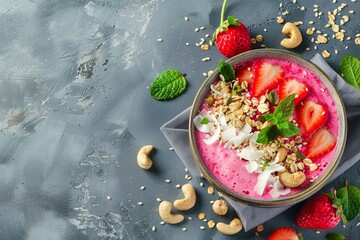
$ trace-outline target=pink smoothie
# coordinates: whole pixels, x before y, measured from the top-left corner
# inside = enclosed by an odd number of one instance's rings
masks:
[[[272,199],[269,193],[271,187],[267,187],[261,197],[254,192],[254,187],[257,182],[258,173],[249,173],[244,166],[248,164],[248,161],[240,159],[236,150],[226,148],[218,141],[210,145],[208,145],[202,140],[206,138],[206,134],[196,130],[195,137],[199,153],[204,163],[212,175],[223,185],[237,194],[256,199]],[[305,99],[312,100],[324,106],[328,112],[328,118],[324,126],[328,130],[337,138],[339,130],[339,121],[336,106],[330,93],[324,85],[313,72],[294,63],[277,59],[264,59],[274,65],[280,65],[285,72],[284,79],[292,78],[304,83],[308,86],[309,92]],[[291,189],[290,194],[280,197],[285,197],[300,191],[310,185],[316,178],[321,176],[326,169],[334,154],[336,146],[331,152],[319,158],[312,161],[320,166],[316,171],[305,171],[307,179],[301,186]],[[240,65],[234,67],[237,69],[246,66],[252,66],[257,60]],[[199,111],[203,109],[210,110],[203,101]],[[306,151],[306,145],[300,149],[304,154]],[[308,138],[302,136],[304,142],[308,142]],[[296,113],[294,112],[293,116],[296,120]],[[302,128],[299,123],[300,130]]]

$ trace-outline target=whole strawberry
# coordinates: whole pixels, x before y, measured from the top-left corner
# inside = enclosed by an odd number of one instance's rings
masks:
[[[251,50],[251,39],[250,34],[248,30],[245,25],[241,23],[232,16],[229,16],[227,20],[224,21],[224,13],[227,0],[224,0],[222,8],[220,26],[216,30],[213,36],[212,42],[216,42],[216,46],[221,53],[228,58],[230,58],[236,55],[246,51]]]
[[[298,213],[296,217],[296,224],[301,228],[317,229],[321,230],[330,229],[334,227],[338,224],[341,219],[341,215],[339,209],[332,201],[328,195],[324,194],[319,194],[321,195],[317,195],[304,204]]]

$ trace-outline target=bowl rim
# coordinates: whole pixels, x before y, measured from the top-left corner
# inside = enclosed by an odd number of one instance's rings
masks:
[[[292,61],[313,72],[326,87],[330,93],[335,103],[337,109],[339,121],[338,143],[336,147],[333,159],[324,172],[322,176],[312,183],[310,186],[299,192],[291,195],[275,199],[264,199],[248,198],[242,195],[236,193],[230,190],[222,184],[212,175],[203,162],[197,150],[194,133],[195,133],[195,127],[193,123],[193,119],[198,112],[199,108],[204,96],[207,92],[211,83],[216,80],[219,73],[217,67],[213,72],[211,76],[207,77],[200,87],[194,99],[191,109],[189,119],[189,138],[192,155],[203,176],[215,189],[231,199],[237,202],[259,207],[277,207],[290,205],[301,201],[309,197],[323,187],[338,166],[346,144],[347,128],[347,123],[345,107],[343,101],[334,84],[322,69],[312,62],[303,58],[300,55],[284,50],[269,48],[265,49],[257,49],[248,51],[235,56],[225,61],[233,66],[242,62],[266,57]],[[289,60],[289,58],[297,60]]]

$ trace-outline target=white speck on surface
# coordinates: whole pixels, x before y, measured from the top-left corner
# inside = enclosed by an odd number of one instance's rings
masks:
[[[141,186],[140,188],[141,190],[145,190],[146,187],[145,186]]]
[[[156,230],[156,226],[152,226],[152,231],[155,232]]]
[[[172,181],[170,179],[166,179],[164,180],[166,183],[170,183]]]
[[[163,39],[161,38],[159,38],[155,41],[159,42],[163,42]]]
[[[202,230],[205,230],[206,228],[204,226],[200,226],[201,231]]]
[[[157,203],[158,202],[161,202],[162,200],[160,198],[156,198]]]
[[[187,228],[182,228],[182,231],[187,231]]]
[[[191,44],[187,42],[187,43],[184,44],[187,46],[189,46]]]
[[[161,225],[165,225],[165,222],[163,221],[160,222]]]
[[[189,21],[189,17],[185,16],[184,19],[185,21]]]
[[[174,151],[174,148],[170,147],[169,150],[170,151]]]
[[[143,202],[139,202],[137,203],[139,206],[143,206]]]
[[[176,184],[175,187],[176,188],[180,188],[182,186],[180,184]]]
[[[87,3],[84,7],[85,13],[90,16],[94,16],[94,13],[97,6],[94,2],[91,1]]]
[[[106,196],[107,200],[112,200],[112,197],[110,196]]]

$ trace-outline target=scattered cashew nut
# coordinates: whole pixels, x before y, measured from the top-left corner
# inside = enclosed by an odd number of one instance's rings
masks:
[[[289,49],[299,46],[302,41],[302,36],[301,32],[297,26],[292,23],[288,22],[283,26],[282,31],[282,33],[288,36],[290,38],[284,38],[280,43],[280,45],[286,48],[290,48]]]
[[[280,147],[275,157],[276,158],[278,158],[278,162],[283,162],[286,158],[287,154],[287,150],[285,148],[281,147],[281,149]]]
[[[141,148],[140,149],[137,155],[137,162],[140,168],[147,170],[150,169],[153,163],[151,159],[148,156],[148,154],[152,151],[153,147],[153,145],[146,145]]]
[[[292,188],[298,187],[300,185],[306,180],[306,177],[304,173],[300,171],[293,173],[285,172],[279,173],[279,179],[282,184],[287,187]]]
[[[162,219],[167,223],[172,224],[176,224],[181,222],[184,220],[184,216],[181,214],[175,213],[171,213],[172,204],[168,201],[162,201],[159,206],[159,214]]]
[[[228,224],[226,224],[221,222],[217,223],[216,228],[217,226],[218,231],[226,235],[232,235],[237,233],[241,231],[243,226],[239,218],[235,218]]]
[[[217,200],[213,203],[212,207],[213,211],[218,215],[224,215],[226,214],[228,210],[228,206],[226,201],[224,200]]]
[[[174,201],[174,207],[179,210],[188,210],[192,208],[195,204],[196,200],[196,194],[193,185],[189,184],[186,184],[182,186],[182,191],[184,195],[184,197],[183,199],[179,199]]]

